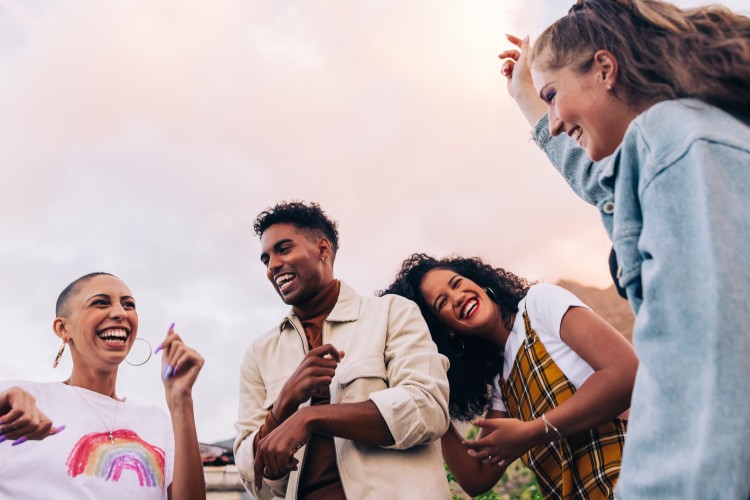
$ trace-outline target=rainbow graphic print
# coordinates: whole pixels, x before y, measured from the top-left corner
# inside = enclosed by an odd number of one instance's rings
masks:
[[[108,432],[87,434],[80,439],[73,448],[66,462],[69,477],[76,477],[82,474],[89,476],[102,478],[106,480],[118,482],[124,474],[136,474],[140,487],[164,488],[165,460],[165,451],[144,441],[132,430],[121,429],[113,432],[114,443],[113,445]]]

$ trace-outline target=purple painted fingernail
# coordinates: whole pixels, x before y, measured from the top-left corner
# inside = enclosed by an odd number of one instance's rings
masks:
[[[24,436],[25,437],[22,437],[12,443],[12,446],[16,446],[28,441],[28,438]]]
[[[64,425],[60,425],[62,426],[57,427],[55,433],[56,434],[57,434],[63,431],[67,427]]]
[[[173,368],[172,373],[171,375],[174,376],[176,375],[179,367],[179,365],[175,365],[174,370]]]
[[[0,443],[1,443],[7,440],[7,437],[3,436],[0,436]]]
[[[168,331],[172,331],[174,329],[175,323],[173,322],[170,326]]]
[[[163,374],[163,379],[166,380],[170,375],[172,370],[171,366],[167,365]]]
[[[162,343],[158,345],[154,352],[154,354],[158,354],[163,348],[163,343]]]

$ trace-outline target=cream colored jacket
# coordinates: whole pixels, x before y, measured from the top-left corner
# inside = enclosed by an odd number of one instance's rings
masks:
[[[331,404],[373,401],[379,409],[396,442],[388,447],[363,444],[340,438],[334,438],[338,468],[346,497],[352,500],[394,498],[451,499],[444,468],[439,439],[449,426],[448,400],[447,359],[438,353],[418,308],[414,303],[398,296],[362,297],[342,281],[338,301],[323,325],[323,343],[329,343],[346,353],[330,386]],[[264,479],[262,490],[255,492],[252,443],[269,410],[275,402],[283,385],[308,353],[308,345],[300,321],[291,311],[279,325],[254,341],[246,353],[241,369],[239,419],[236,424],[237,436],[234,448],[236,464],[247,489],[259,499],[275,497],[296,498],[300,471],[304,466],[305,446],[294,455],[300,462],[299,469],[279,480]]]

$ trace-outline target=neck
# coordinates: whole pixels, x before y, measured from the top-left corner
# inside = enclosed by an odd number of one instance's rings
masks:
[[[505,317],[501,314],[498,306],[494,307],[495,315],[495,321],[492,322],[492,329],[486,333],[485,338],[490,342],[502,348],[504,348],[512,328],[515,317],[515,314]]]
[[[116,386],[117,370],[104,372],[98,372],[92,369],[88,370],[74,367],[73,370],[66,383],[72,386],[84,388],[96,392],[114,399],[118,399],[116,395]]]

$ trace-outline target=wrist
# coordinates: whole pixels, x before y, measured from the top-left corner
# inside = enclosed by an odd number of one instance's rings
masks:
[[[174,394],[167,398],[167,404],[170,410],[170,412],[181,411],[188,409],[192,411],[193,407],[193,401],[191,393],[180,393],[178,394]]]
[[[307,406],[297,410],[294,416],[300,419],[305,430],[310,433],[314,432],[318,430],[318,425],[320,421],[318,413],[315,406]]]
[[[533,446],[534,447],[546,444],[550,441],[550,436],[545,431],[545,425],[541,417],[536,419],[528,422],[529,424],[529,439]]]

